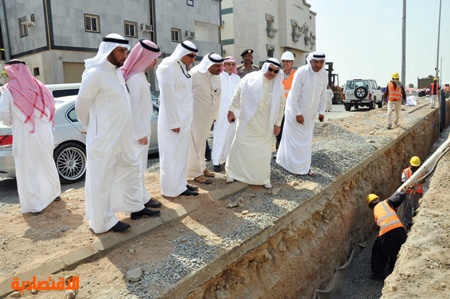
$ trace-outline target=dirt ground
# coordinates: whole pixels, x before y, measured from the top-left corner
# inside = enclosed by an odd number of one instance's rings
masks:
[[[239,220],[242,210],[230,209],[226,207],[228,201],[218,202],[208,200],[207,191],[220,188],[225,186],[224,175],[220,173],[211,185],[202,185],[201,196],[172,199],[163,198],[159,192],[159,173],[149,173],[146,178],[146,186],[152,196],[163,203],[162,214],[169,207],[182,204],[184,200],[196,201],[201,207],[187,216],[164,225],[141,237],[135,242],[129,242],[101,257],[72,269],[53,275],[58,278],[71,274],[78,275],[81,279],[79,292],[76,298],[138,298],[121,295],[116,291],[127,287],[124,276],[128,270],[133,269],[144,263],[155,265],[158,263],[158,254],[149,249],[154,244],[160,244],[165,240],[174,240],[192,227],[205,227],[204,237],[211,243],[217,242],[209,230],[223,231],[229,229],[229,223]],[[84,217],[84,188],[68,190],[61,195],[62,200],[51,204],[42,215],[21,214],[18,206],[0,209],[2,228],[0,232],[1,257],[0,262],[0,282],[17,274],[31,269],[47,261],[58,258],[77,248],[93,243],[98,237],[90,231]],[[427,298],[442,298],[442,290],[448,290],[450,283],[440,283],[443,276],[450,277],[450,239],[449,232],[450,222],[448,200],[450,161],[445,158],[446,167],[439,170],[440,181],[431,184],[425,205],[420,208],[420,225],[415,224],[408,238],[408,244],[399,260],[400,267],[412,269],[394,273],[388,280],[384,298],[416,298],[414,288],[404,289],[401,296],[388,295],[398,289],[401,282],[414,282],[418,288],[429,291]],[[385,129],[385,109],[377,109],[369,112],[357,113],[350,118],[336,120],[332,121],[365,136],[381,135],[386,136],[395,136],[397,130],[401,130],[401,126],[389,131]],[[26,293],[22,294],[22,298],[64,298],[68,295],[61,291]],[[118,214],[119,218],[128,223],[133,224],[126,214]],[[270,192],[258,187],[249,187],[255,192]],[[169,251],[171,245],[158,249]],[[423,244],[428,245],[423,253]],[[147,218],[138,221],[152,221]],[[403,117],[408,117],[404,112]],[[420,259],[420,264],[415,266]]]

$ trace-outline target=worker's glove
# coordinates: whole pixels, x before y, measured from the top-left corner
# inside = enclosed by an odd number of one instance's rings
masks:
[[[426,179],[419,179],[418,181],[417,179],[417,184],[424,184],[426,181]]]

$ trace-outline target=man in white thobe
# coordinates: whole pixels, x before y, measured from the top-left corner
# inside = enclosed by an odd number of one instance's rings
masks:
[[[181,195],[188,196],[194,196],[198,195],[198,187],[187,184],[187,163],[193,112],[192,80],[188,68],[194,61],[198,51],[195,45],[189,41],[184,41],[177,46],[172,55],[164,59],[158,67],[156,73],[158,80],[160,92],[160,108],[158,120],[158,139],[160,162],[160,178],[161,194],[168,197],[176,197]]]
[[[283,92],[284,88],[282,84],[283,75],[280,71],[282,66],[276,58],[270,58],[264,64],[260,71],[247,74],[240,82],[235,92],[228,114],[228,119],[230,123],[236,119],[234,112],[240,108],[240,113],[237,125],[236,134],[231,147],[226,163],[227,182],[230,183],[236,180],[246,183],[256,185],[264,185],[265,188],[271,188],[270,175],[270,170],[273,136],[279,135],[285,100]]]
[[[326,111],[329,112],[332,110],[332,100],[334,95],[332,90],[330,86],[328,86],[326,91],[327,95],[327,100]]]
[[[39,215],[52,201],[60,199],[61,188],[57,170],[53,158],[54,141],[53,134],[53,119],[55,111],[54,99],[50,91],[38,80],[33,77],[24,62],[19,60],[12,60],[5,64],[5,69],[10,81],[1,89],[0,106],[0,118],[6,126],[12,126],[13,141],[12,145],[14,157],[16,176],[21,212]]]
[[[130,97],[132,114],[132,128],[133,140],[132,147],[140,164],[139,179],[140,192],[139,197],[146,208],[157,208],[161,207],[161,203],[151,198],[145,187],[145,173],[147,168],[149,144],[151,135],[151,122],[153,111],[153,107],[150,89],[150,85],[144,72],[146,70],[154,67],[161,53],[159,47],[151,41],[142,39],[133,48],[127,58],[121,70],[130,93]]]
[[[109,231],[120,232],[125,232],[130,229],[130,225],[118,220],[114,212],[131,212],[130,218],[135,219],[151,216],[156,216],[160,212],[147,209],[138,197],[139,191],[139,164],[134,153],[131,149],[132,145],[131,122],[131,108],[130,97],[120,68],[127,57],[128,41],[118,34],[113,33],[106,36],[100,45],[97,55],[93,58],[85,60],[85,69],[76,103],[77,116],[86,133],[87,163],[85,190],[85,201],[86,215],[91,229],[97,234]]]
[[[212,183],[211,177],[215,176],[206,168],[205,155],[206,144],[205,141],[208,137],[212,125],[217,118],[220,104],[221,92],[221,85],[220,74],[222,70],[223,59],[219,54],[213,53],[208,53],[202,60],[200,64],[194,67],[191,72],[192,78],[193,100],[193,117],[191,135],[191,139],[188,158],[188,176],[194,178],[194,182],[208,184]]]
[[[236,128],[235,123],[229,123],[227,117],[229,109],[234,92],[240,81],[240,78],[237,74],[235,58],[229,56],[224,59],[224,64],[223,71],[220,75],[221,83],[221,99],[218,117],[214,124],[213,139],[212,160],[215,173],[222,171],[220,164],[221,161],[225,161],[227,157],[235,134]],[[234,116],[238,117],[237,111]]]
[[[283,135],[277,155],[276,162],[288,171],[295,174],[304,175],[315,176],[315,174],[311,169],[312,139],[313,139],[314,120],[317,114],[320,122],[324,122],[324,114],[327,102],[327,95],[326,91],[328,78],[327,73],[323,68],[325,61],[325,55],[320,52],[309,53],[307,60],[308,64],[298,69],[295,75],[293,85],[288,97],[285,113],[285,121]]]

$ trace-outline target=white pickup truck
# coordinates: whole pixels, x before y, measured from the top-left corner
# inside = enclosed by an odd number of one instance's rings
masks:
[[[374,109],[376,104],[380,109],[383,104],[382,97],[382,93],[380,89],[375,80],[371,79],[354,79],[352,80],[347,80],[344,90],[345,98],[343,101],[346,111],[350,111],[353,106],[356,110],[360,107],[368,107],[370,111],[370,109]]]

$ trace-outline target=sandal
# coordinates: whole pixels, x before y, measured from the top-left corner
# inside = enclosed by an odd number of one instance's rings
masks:
[[[215,174],[210,172],[208,169],[205,169],[204,172],[203,171],[205,177],[215,177]]]
[[[207,184],[211,184],[212,182],[212,180],[208,178],[207,178],[204,176],[199,176],[195,178],[194,177],[194,181],[198,183]]]
[[[307,175],[313,177],[315,177],[316,176],[315,171],[314,173],[311,169],[309,170]]]

